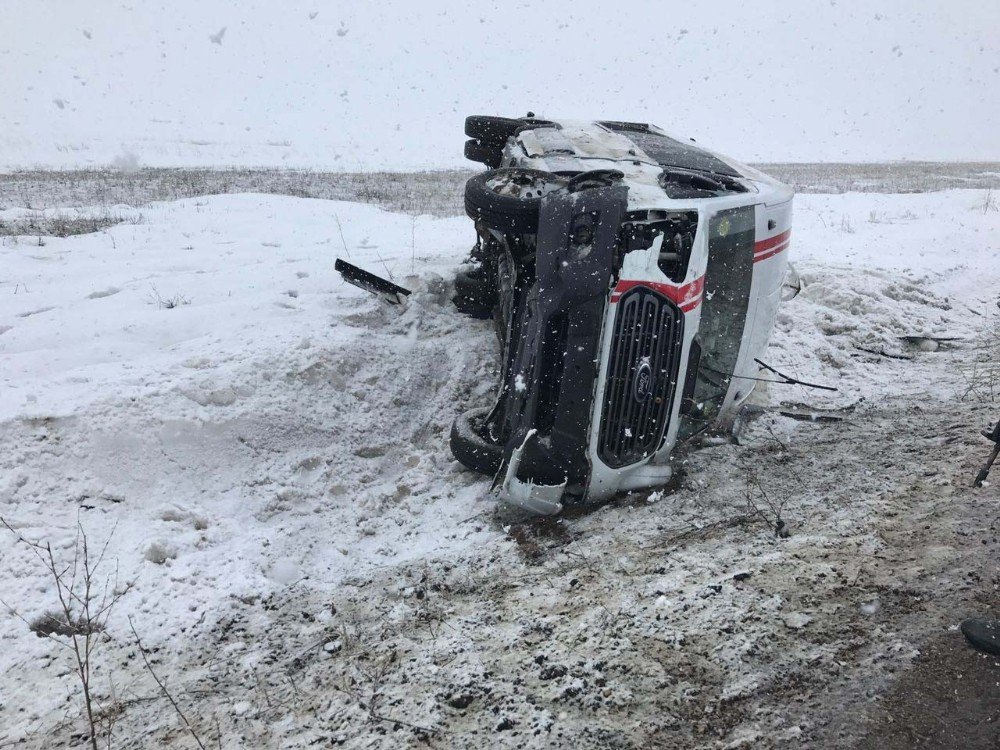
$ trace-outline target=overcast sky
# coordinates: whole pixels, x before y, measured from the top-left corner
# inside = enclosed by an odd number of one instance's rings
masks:
[[[970,160],[1000,158],[1000,1],[912,0],[671,3],[552,0],[545,2],[259,2],[208,0],[149,2],[0,0],[0,163],[7,165],[104,163],[128,153],[144,164],[266,163],[339,168],[436,167],[462,165],[462,118],[469,113],[523,114],[650,121],[745,161]]]

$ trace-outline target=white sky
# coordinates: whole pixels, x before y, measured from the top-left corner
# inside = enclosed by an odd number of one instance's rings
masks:
[[[553,0],[544,3],[417,0],[410,2],[225,2],[221,0],[132,1],[0,0],[0,165],[104,163],[126,151],[145,163],[280,163],[345,168],[460,166],[465,114],[525,114],[650,121],[742,160],[810,161],[922,159],[947,160],[1000,159],[1000,3],[995,0],[909,0],[674,3]],[[220,45],[210,40],[225,26]]]

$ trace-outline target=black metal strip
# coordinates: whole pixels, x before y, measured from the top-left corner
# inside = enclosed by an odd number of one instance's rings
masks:
[[[384,296],[390,303],[397,304],[401,302],[400,295],[409,296],[411,291],[356,266],[337,257],[335,261],[335,270],[340,273],[344,280],[353,285],[377,295]]]

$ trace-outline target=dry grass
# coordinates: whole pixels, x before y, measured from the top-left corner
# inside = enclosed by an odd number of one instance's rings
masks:
[[[155,201],[168,201],[205,195],[254,192],[323,199],[368,202],[396,212],[442,216],[460,215],[463,211],[463,189],[465,181],[478,170],[471,169],[421,172],[367,172],[349,173],[259,168],[219,169],[148,168],[131,171],[104,169],[61,171],[22,170],[0,176],[0,208],[17,207],[36,209],[81,206],[142,206]],[[801,192],[841,193],[850,191],[892,193],[922,192],[952,188],[990,189],[1000,187],[1000,163],[949,163],[907,162],[876,164],[763,164],[755,165]]]
[[[0,176],[0,208],[19,207],[33,209],[80,206],[142,206],[157,201],[168,201],[213,194],[262,193],[289,195],[294,197],[367,202],[379,205],[389,210],[413,214],[456,215],[462,212],[462,187],[474,170],[402,173],[385,172],[339,173],[273,169],[162,169],[150,168],[131,172],[110,169],[62,171],[20,171]]]
[[[97,214],[72,214],[62,211],[49,212],[41,211],[0,222],[0,237],[16,237],[20,236],[43,237],[66,237],[97,232],[121,223],[140,224],[143,220],[142,215],[130,215],[106,210]]]

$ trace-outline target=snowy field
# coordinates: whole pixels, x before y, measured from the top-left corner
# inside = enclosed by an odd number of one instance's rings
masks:
[[[71,564],[80,527],[95,550],[108,544],[98,579],[134,584],[115,606],[93,656],[92,687],[120,747],[193,747],[195,741],[142,662],[129,621],[150,653],[151,663],[206,747],[629,747],[908,746],[893,720],[897,677],[921,668],[928,645],[954,642],[958,619],[999,605],[997,487],[969,488],[987,447],[977,431],[995,418],[1000,385],[1000,212],[994,192],[955,188],[941,192],[799,194],[791,250],[802,291],[781,309],[767,361],[785,373],[839,388],[835,393],[790,387],[758,390],[761,405],[823,410],[831,421],[803,422],[772,411],[750,423],[738,442],[693,447],[678,457],[681,478],[665,491],[628,495],[598,510],[540,524],[506,527],[493,520],[487,482],[452,460],[446,441],[455,412],[488,403],[496,374],[496,342],[489,324],[456,315],[449,285],[474,236],[465,217],[390,212],[364,203],[243,192],[121,206],[96,196],[65,210],[99,230],[60,238],[29,230],[0,239],[0,516],[24,538],[50,543],[57,560]],[[83,736],[82,704],[69,653],[28,629],[57,606],[56,587],[30,549],[5,530],[0,537],[0,596],[6,605],[0,632],[0,747],[76,747]],[[392,307],[341,281],[332,268],[338,255],[415,290],[406,305]],[[53,203],[40,199],[0,209],[4,226],[39,227],[52,217]],[[787,539],[772,533],[778,512],[792,530]]]
[[[0,180],[0,209],[17,207],[37,209],[33,216],[45,225],[53,216],[73,218],[70,209],[96,205],[111,211],[116,204],[143,205],[147,203],[216,194],[245,193],[272,193],[304,198],[318,198],[372,203],[387,209],[414,215],[427,214],[441,217],[463,214],[463,184],[477,171],[470,168],[416,172],[383,171],[333,172],[312,169],[236,168],[211,169],[159,168],[122,169],[105,167],[90,169],[46,170],[21,169],[4,174]],[[770,163],[754,165],[794,188],[797,193],[841,193],[845,192],[908,193],[955,189],[995,189],[1000,183],[1000,162],[910,162],[866,163]],[[32,234],[32,227],[17,227],[0,224],[0,234]]]

